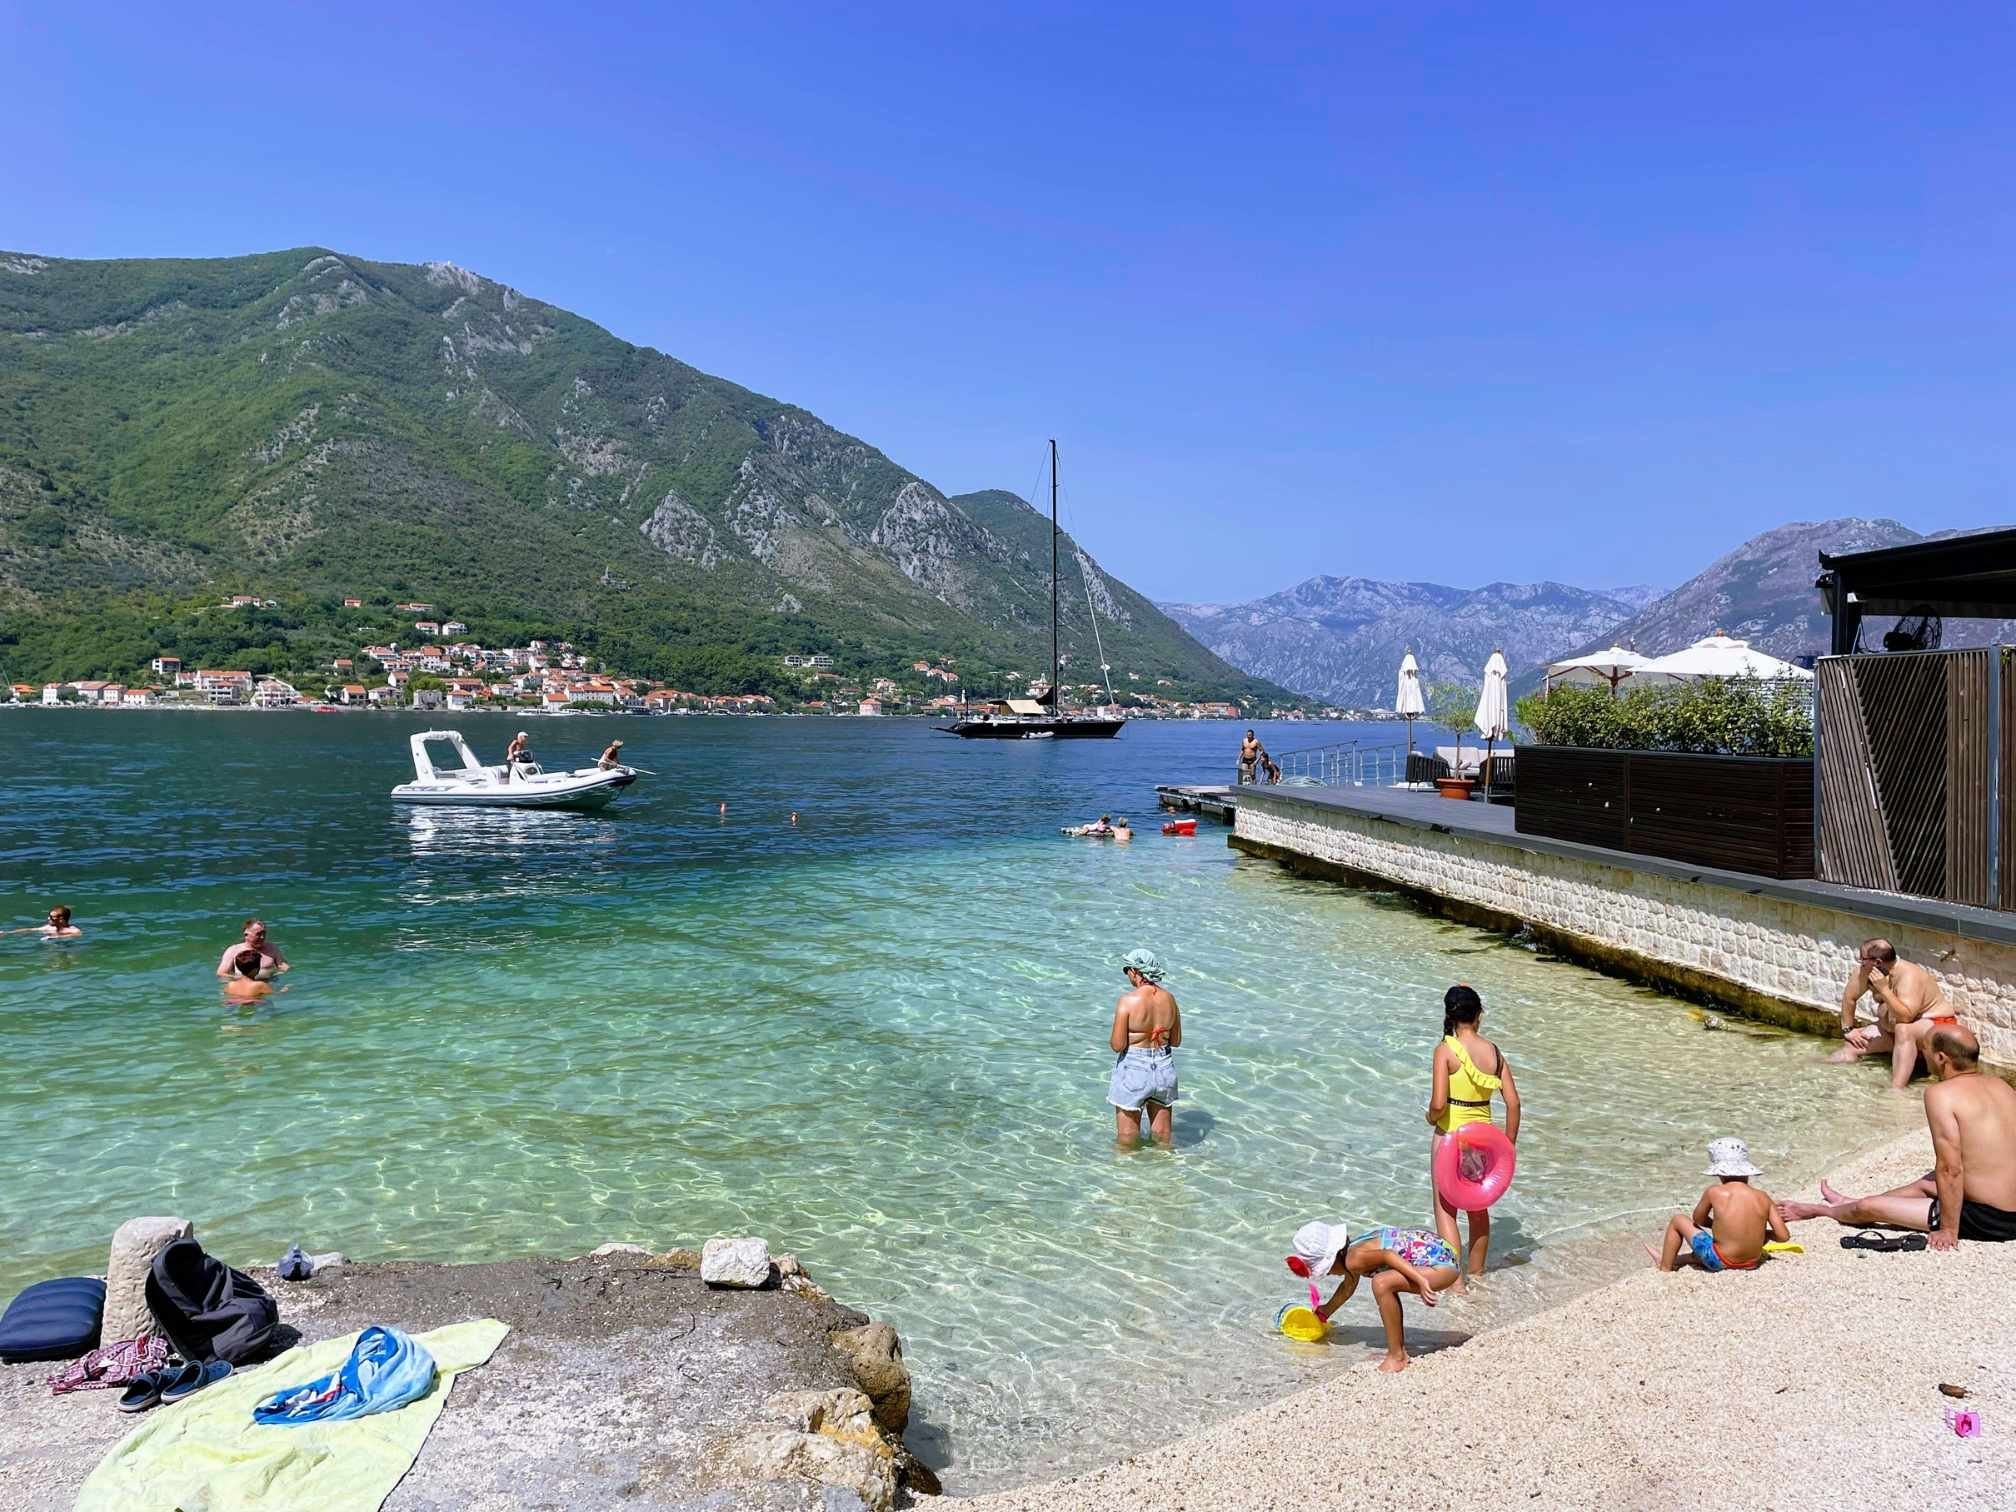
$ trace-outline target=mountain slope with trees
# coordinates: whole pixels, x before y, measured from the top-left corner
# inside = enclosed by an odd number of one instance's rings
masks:
[[[277,669],[348,634],[333,615],[343,595],[426,600],[489,644],[533,634],[566,635],[614,666],[699,686],[766,688],[784,651],[823,651],[862,669],[909,657],[955,658],[967,687],[985,691],[1047,662],[1049,560],[1027,544],[1044,519],[1007,494],[962,504],[806,411],[735,386],[452,264],[382,264],[312,248],[217,260],[72,261],[0,252],[0,665],[10,676],[69,677],[131,671],[222,593],[256,593],[273,607],[218,629],[220,643],[260,650]],[[1115,680],[1203,696],[1280,697],[1280,691],[1231,668],[1086,558]],[[1063,577],[1069,650],[1080,681],[1099,661],[1069,557]]]

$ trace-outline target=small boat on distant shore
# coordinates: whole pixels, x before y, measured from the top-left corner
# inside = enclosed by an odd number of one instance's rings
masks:
[[[584,768],[566,772],[546,772],[535,762],[488,766],[479,762],[459,731],[440,730],[417,733],[409,738],[415,778],[392,789],[391,797],[400,802],[476,807],[596,809],[607,805],[622,789],[636,782],[637,772],[626,766]],[[436,766],[428,743],[441,742],[451,747],[460,764],[452,766]]]

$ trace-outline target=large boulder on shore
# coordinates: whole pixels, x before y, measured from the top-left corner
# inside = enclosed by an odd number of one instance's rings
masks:
[[[893,1327],[886,1323],[874,1322],[862,1327],[837,1331],[831,1337],[831,1343],[844,1360],[860,1388],[873,1402],[875,1423],[890,1434],[900,1436],[907,1425],[912,1391],[910,1374],[902,1358],[900,1339]]]
[[[772,1278],[772,1263],[766,1240],[759,1237],[712,1237],[703,1247],[701,1259],[701,1280],[711,1286],[742,1289],[757,1289],[769,1285]]]
[[[872,1512],[887,1512],[894,1504],[897,1480],[894,1451],[875,1425],[872,1402],[858,1390],[781,1392],[765,1402],[767,1424],[738,1433],[719,1444],[706,1478],[716,1484],[799,1480],[851,1494]]]
[[[106,1298],[100,1334],[101,1343],[109,1344],[146,1333],[162,1332],[147,1303],[145,1285],[155,1257],[172,1242],[194,1236],[193,1224],[185,1218],[160,1216],[130,1218],[115,1231],[108,1256]]]

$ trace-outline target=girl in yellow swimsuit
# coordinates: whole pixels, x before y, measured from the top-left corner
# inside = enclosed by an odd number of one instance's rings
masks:
[[[1469,1238],[1467,1250],[1460,1241],[1457,1212],[1445,1202],[1432,1177],[1433,1152],[1463,1124],[1491,1121],[1491,1097],[1496,1092],[1504,1097],[1506,1136],[1516,1144],[1520,1123],[1520,1104],[1511,1069],[1498,1047],[1477,1033],[1483,1009],[1479,995],[1470,986],[1459,984],[1445,993],[1443,1037],[1434,1054],[1431,1099],[1426,1119],[1436,1131],[1431,1146],[1431,1185],[1437,1234],[1465,1260],[1464,1271],[1469,1275],[1481,1275],[1486,1267],[1490,1230],[1489,1212],[1482,1210],[1468,1212]]]

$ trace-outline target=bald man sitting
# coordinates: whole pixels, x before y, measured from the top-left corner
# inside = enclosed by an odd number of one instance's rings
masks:
[[[1943,1026],[1929,1034],[1925,1054],[1938,1081],[1925,1092],[1925,1107],[1935,1152],[1935,1169],[1923,1178],[1888,1192],[1862,1197],[1845,1197],[1821,1181],[1822,1203],[1781,1202],[1778,1210],[1788,1222],[1823,1216],[1849,1226],[1881,1225],[1929,1232],[1931,1249],[1950,1250],[1961,1241],[2016,1242],[2016,1090],[1998,1077],[1980,1072],[1976,1037],[1963,1027]]]
[[[1900,959],[1892,943],[1879,937],[1862,942],[1856,968],[1844,987],[1839,1022],[1846,1044],[1829,1059],[1837,1063],[1850,1063],[1870,1054],[1890,1053],[1892,1060],[1892,1086],[1900,1090],[1907,1087],[1917,1066],[1925,1039],[1937,1028],[1959,1024],[1936,976],[1925,967]],[[1875,1025],[1856,1025],[1856,1009],[1864,991],[1876,1000],[1878,1015]]]

